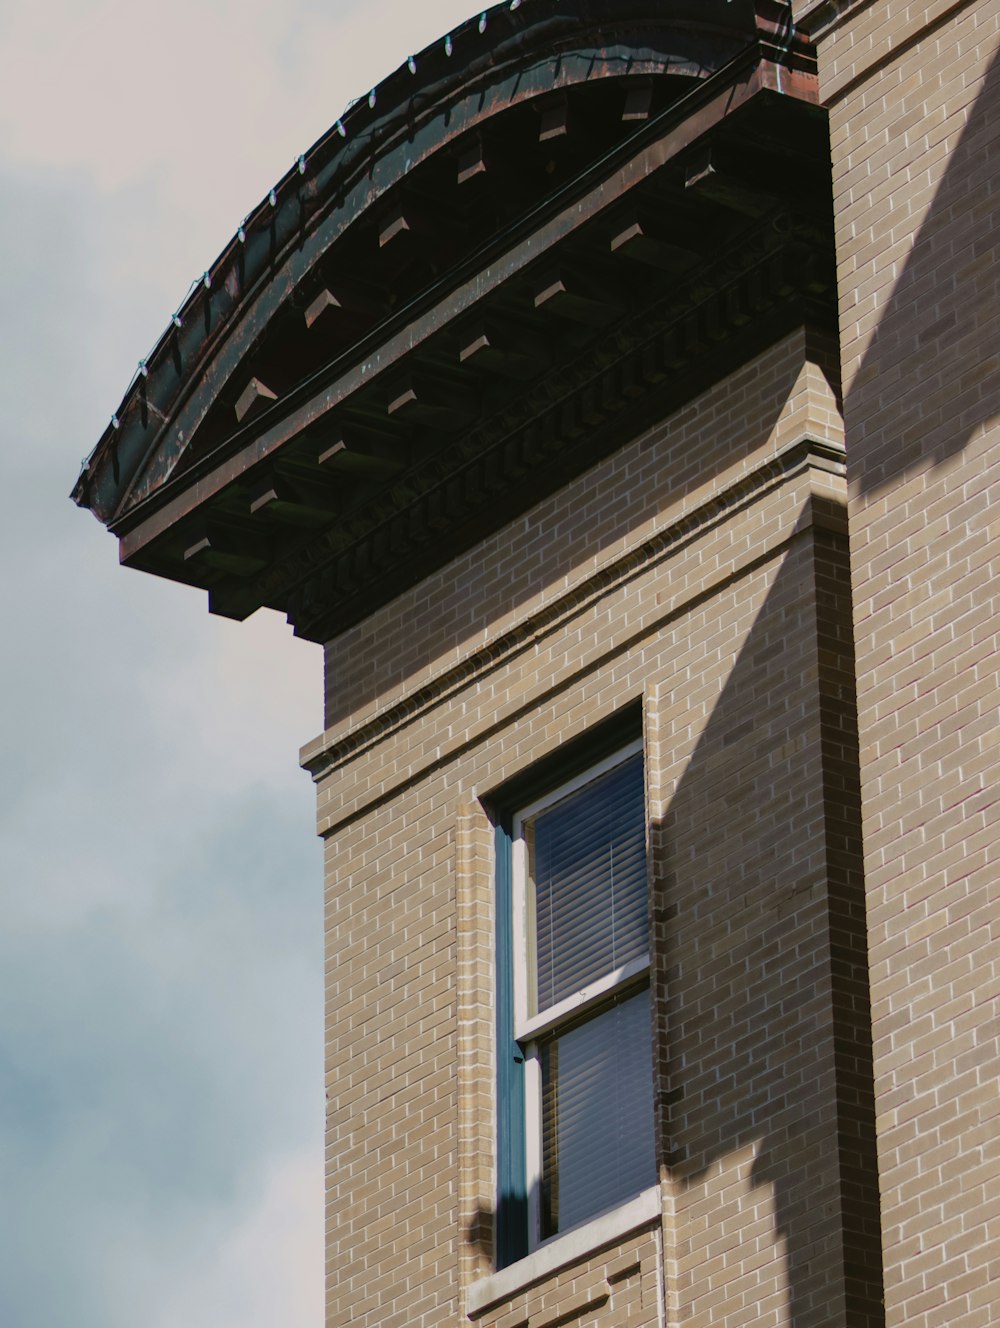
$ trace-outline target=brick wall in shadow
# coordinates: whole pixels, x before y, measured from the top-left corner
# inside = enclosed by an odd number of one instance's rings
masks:
[[[841,264],[851,257],[841,276],[844,341],[845,422],[849,444],[849,472],[854,492],[871,500],[916,472],[937,468],[960,452],[1000,412],[1000,229],[997,225],[995,182],[1000,174],[1000,57],[994,58],[962,124],[963,67],[958,49],[938,54],[946,82],[951,79],[952,125],[944,124],[945,99],[936,80],[939,70],[915,83],[904,53],[901,76],[913,87],[911,108],[903,101],[897,107],[900,123],[893,125],[891,110],[879,109],[879,131],[888,133],[894,152],[880,151],[877,139],[867,150],[871,174],[854,189],[854,212],[845,191],[838,226]],[[926,211],[895,273],[911,216],[926,206]],[[859,361],[855,361],[855,337],[875,321]],[[868,313],[873,294],[885,303],[875,315]],[[866,150],[861,150],[854,174],[864,169]],[[935,182],[942,156],[948,163]]]
[[[326,645],[326,725],[332,726],[364,712],[367,707],[426,681],[509,628],[652,525],[667,523],[691,495],[735,477],[755,460],[802,435],[803,421],[829,418],[824,437],[837,438],[840,427],[835,351],[827,338],[803,327],[576,479],[518,519]]]
[[[846,544],[842,533],[820,529],[795,540],[678,774],[663,815],[651,828],[658,1011],[658,1088],[665,1178],[672,1196],[674,1241],[670,1294],[673,1312],[696,1322],[866,1328],[881,1324],[880,1226],[875,1152],[864,891],[861,871],[857,749]],[[690,668],[683,686],[698,691],[697,667]],[[673,743],[668,731],[660,736],[666,754]],[[843,512],[829,515],[842,528]]]
[[[982,1146],[985,1112],[994,1112],[1000,1089],[1000,1045],[994,1007],[1000,890],[996,869],[1000,840],[997,625],[1000,535],[1000,260],[997,179],[1000,174],[1000,80],[996,4],[950,6],[931,30],[893,50],[891,61],[849,92],[831,112],[842,177],[837,183],[846,420],[870,957],[888,1320],[918,1328],[968,1317],[997,1323],[1000,1313],[995,1234],[1000,1216],[1000,1170]]]

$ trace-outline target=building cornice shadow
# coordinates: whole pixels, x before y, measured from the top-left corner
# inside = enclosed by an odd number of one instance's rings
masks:
[[[724,681],[671,790],[669,773],[664,814],[651,825],[659,1113],[662,1165],[676,1235],[670,1309],[706,1321],[756,1322],[747,1299],[788,1299],[777,1320],[802,1328],[838,1324],[869,1328],[884,1325],[864,892],[848,563],[844,534],[814,527],[793,539]],[[699,721],[695,710],[658,738],[667,765],[683,747],[682,729]],[[716,1302],[721,1289],[733,1301],[725,1312]]]

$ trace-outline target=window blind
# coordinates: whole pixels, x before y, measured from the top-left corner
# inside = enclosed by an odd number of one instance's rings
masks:
[[[528,846],[535,946],[534,1014],[577,992],[590,981],[648,953],[648,929],[643,766],[640,752],[535,816],[525,829]]]
[[[583,1221],[644,1189],[655,1181],[649,989],[644,990],[563,1035],[543,1043],[539,1049],[542,1067],[542,1238]]]

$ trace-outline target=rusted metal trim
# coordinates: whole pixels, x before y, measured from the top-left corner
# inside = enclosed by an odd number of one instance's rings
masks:
[[[344,231],[401,182],[403,176],[497,113],[495,85],[486,99],[481,88],[467,94],[464,107],[448,104],[446,123],[424,126],[428,141],[421,146],[420,115],[383,144],[376,159],[359,162],[357,171],[338,180],[338,195],[319,206],[305,231],[286,236],[295,246],[279,268],[276,256],[219,321],[219,335],[205,340],[197,361],[186,371],[185,384],[169,409],[169,427],[158,430],[145,446],[143,457],[132,469],[132,478],[107,517],[109,526],[161,487],[184,452],[185,442],[196,433],[220,391],[252,347],[260,331]],[[579,80],[581,86],[602,72],[609,77],[619,56],[608,51],[562,52],[545,60],[552,73],[547,82],[537,68],[527,72],[499,71],[502,80],[512,83],[503,110],[546,93],[554,87],[572,85],[570,55],[580,54],[587,71]],[[659,69],[660,76],[698,76],[698,66],[669,61]],[[143,488],[143,480],[151,475],[149,460],[154,457],[167,464],[167,472],[154,486]],[[163,440],[168,433],[178,446],[164,453]],[[433,106],[430,114],[444,120],[444,106]],[[593,61],[602,54],[606,62],[603,72]],[[635,65],[636,71],[650,71],[642,60]],[[405,167],[394,158],[405,150]],[[215,385],[211,392],[204,391],[207,382]],[[124,404],[120,413],[126,419]]]
[[[330,385],[290,411],[281,420],[252,439],[242,449],[135,525],[125,530],[123,522],[113,528],[121,536],[121,562],[128,563],[175,524],[349,398],[356,391],[393,366],[458,315],[470,309],[663,166],[768,85],[759,64],[755,64],[734,82],[728,82],[665,135],[647,146],[582,198],[555,216],[505,255],[502,261],[478,270],[447,298],[384,342],[374,356],[352,366]]]
[[[223,329],[257,283],[273,276],[279,249],[299,245],[332,198],[337,201],[404,134],[409,136],[425,116],[433,116],[462,86],[503,67],[522,69],[533,52],[567,53],[573,44],[593,33],[624,32],[646,25],[663,34],[693,30],[728,41],[755,32],[756,18],[754,0],[672,0],[668,3],[645,0],[580,0],[569,6],[558,0],[533,0],[531,6],[513,12],[505,2],[487,11],[485,27],[474,17],[454,31],[457,57],[435,42],[377,86],[374,97],[358,101],[298,162],[242,224],[237,235],[195,287],[147,360],[162,413],[172,417],[177,413],[176,378],[189,388],[193,379],[205,378],[204,367]],[[73,490],[73,498],[109,523],[124,508],[116,487],[105,501],[98,493],[106,456],[114,442],[106,429]],[[128,455],[128,482],[142,471],[149,453],[143,438],[133,438],[135,387],[129,389],[117,413],[127,445],[118,444],[119,460]],[[303,187],[302,174],[308,157],[311,180]],[[199,308],[204,314],[204,333],[199,332]],[[765,10],[775,0],[756,0]],[[175,372],[164,377],[168,359]]]
[[[257,581],[259,602],[284,609],[297,635],[317,642],[330,639],[482,537],[485,512],[493,525],[514,519],[528,506],[589,467],[628,436],[634,436],[708,388],[720,373],[724,376],[816,314],[794,290],[783,298],[768,290],[769,308],[744,329],[722,327],[724,298],[694,312],[594,378],[573,388],[567,396],[417,497],[407,510],[394,512],[343,549],[322,550],[323,537],[301,553],[298,566],[287,560],[266,570]],[[527,498],[523,486],[507,479],[499,492],[493,493],[487,475],[498,466],[507,476],[506,461],[511,447],[532,476]],[[427,525],[433,510],[443,515],[431,555],[406,535],[413,519]],[[688,327],[703,339],[700,346],[677,344]],[[394,554],[372,561],[371,549],[394,550],[397,537],[402,542]],[[627,379],[640,394],[626,396],[622,389]],[[458,495],[462,510],[452,512],[451,496]],[[340,576],[347,571],[349,588],[341,593]],[[715,341],[706,335],[715,315]],[[785,280],[778,270],[775,285]]]

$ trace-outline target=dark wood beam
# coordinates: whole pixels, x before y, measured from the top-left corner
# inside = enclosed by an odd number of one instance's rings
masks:
[[[275,520],[284,523],[313,525],[326,523],[343,508],[343,491],[331,483],[311,481],[300,476],[292,478],[276,469],[272,469],[257,480],[250,492],[248,503],[249,515],[253,518]]]
[[[319,443],[316,455],[316,463],[326,474],[375,480],[390,478],[400,473],[409,461],[410,449],[406,442],[391,434],[381,434],[348,425],[330,433]]]
[[[744,80],[715,90],[678,124],[671,124],[661,136],[643,143],[582,198],[574,199],[508,250],[462,282],[442,300],[407,321],[405,326],[394,326],[378,347],[377,377],[400,367],[419,345],[460,314],[471,310],[508,283],[527,277],[540,257],[566,241],[634,188],[648,183],[666,164],[678,160],[703,135],[751,102],[767,83],[756,67]],[[120,538],[121,559],[127,564],[143,565],[157,542],[190,513],[234,482],[255,464],[283,448],[341,408],[373,379],[373,366],[369,357],[338,372],[335,380],[295,393],[281,417],[235,452],[199,469],[198,484],[175,490],[167,487],[153,510],[140,509],[110,526]],[[193,430],[201,408],[195,404],[177,415],[178,430]],[[241,343],[233,338],[234,354]]]
[[[651,112],[653,93],[653,83],[651,79],[629,79],[621,118],[623,122],[641,122],[647,120]]]
[[[756,185],[751,179],[747,179],[730,163],[723,163],[717,154],[710,149],[697,154],[687,163],[685,173],[685,188],[700,197],[749,217],[759,218],[776,206],[777,199],[762,185]]]
[[[434,247],[447,246],[458,243],[462,237],[462,229],[455,220],[425,198],[417,196],[411,192],[411,196],[407,197],[396,209],[386,215],[379,226],[378,241],[380,250],[394,253],[408,250],[420,245]]]
[[[414,224],[406,212],[399,211],[385,218],[379,229],[378,238],[379,247],[383,249],[404,237],[411,236],[414,230]]]
[[[389,312],[390,306],[386,297],[375,290],[338,279],[329,281],[307,305],[303,313],[307,329],[336,327],[344,316],[369,320],[382,318]]]
[[[611,293],[592,279],[566,268],[543,276],[537,288],[533,303],[536,310],[578,323],[601,327],[621,312],[620,306]]]
[[[700,260],[701,256],[697,250],[668,238],[670,231],[667,224],[648,215],[635,215],[611,237],[610,250],[613,254],[626,257],[672,275],[678,275],[693,268]]]
[[[418,372],[397,382],[386,403],[387,417],[402,422],[412,422],[458,430],[478,415],[478,403],[471,393]]]
[[[459,155],[457,165],[457,183],[461,186],[483,177],[487,174],[487,163],[483,143],[479,140]]]
[[[560,93],[554,97],[546,100],[540,109],[539,134],[539,143],[545,143],[567,137],[569,130],[569,101],[565,93]]]
[[[272,554],[267,540],[249,537],[243,532],[227,525],[214,516],[191,540],[184,549],[183,562],[201,575],[207,570],[214,569],[245,576],[253,575],[268,565]]]
[[[552,357],[540,339],[521,330],[501,326],[498,320],[489,320],[482,323],[463,338],[458,357],[461,366],[483,371],[488,374],[516,380],[534,377],[548,366]]]
[[[208,597],[209,609],[211,613],[238,621],[243,621],[264,605],[256,583],[253,579],[225,575],[208,589]]]
[[[241,424],[260,413],[278,399],[278,395],[257,378],[253,376],[235,403],[235,412],[237,420]]]
[[[310,303],[303,312],[307,328],[311,329],[324,315],[332,310],[339,310],[343,307],[329,289],[324,288]]]

